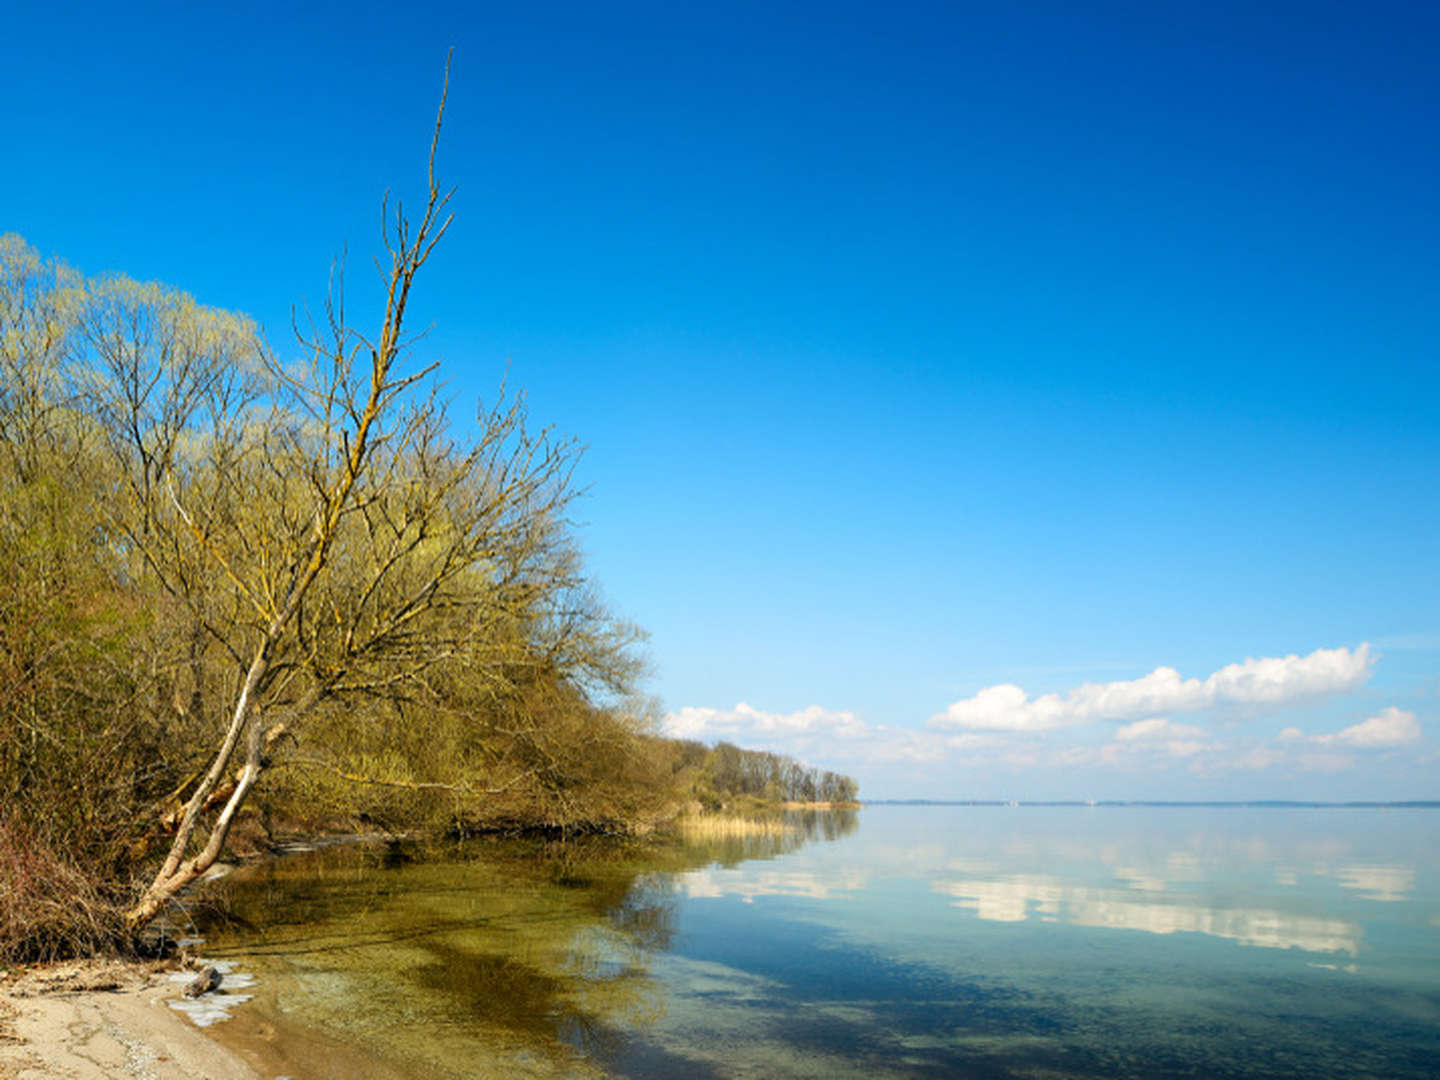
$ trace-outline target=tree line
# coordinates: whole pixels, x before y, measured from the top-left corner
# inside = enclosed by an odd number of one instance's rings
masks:
[[[775,802],[848,804],[858,800],[858,784],[853,778],[806,764],[783,754],[744,749],[725,741],[709,746],[696,740],[668,740],[672,771],[684,778],[682,789],[706,808],[717,809],[742,799]]]

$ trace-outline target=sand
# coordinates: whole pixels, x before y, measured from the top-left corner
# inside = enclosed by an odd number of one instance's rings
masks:
[[[273,1074],[259,1072],[233,1051],[222,1046],[166,1002],[179,998],[184,987],[173,979],[174,965],[145,965],[86,960],[0,975],[0,1079],[9,1080],[137,1078],[143,1080],[272,1080]]]

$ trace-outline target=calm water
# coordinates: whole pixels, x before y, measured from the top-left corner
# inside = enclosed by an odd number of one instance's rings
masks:
[[[207,927],[210,953],[242,960],[261,982],[224,1037],[292,1076],[959,1077],[1435,1077],[1440,1070],[1440,813],[1436,810],[874,807],[846,816],[808,819],[810,835],[661,849],[484,842],[417,860],[403,850],[332,849],[252,868],[228,881],[228,919]]]

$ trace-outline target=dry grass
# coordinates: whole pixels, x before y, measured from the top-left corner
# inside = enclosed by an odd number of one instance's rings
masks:
[[[688,839],[719,839],[763,835],[782,835],[795,831],[793,826],[778,817],[750,817],[734,814],[711,813],[685,815],[677,819],[675,825],[678,832]]]
[[[34,834],[0,822],[0,963],[31,963],[111,951],[125,938],[119,908],[98,891],[92,878],[60,856]]]

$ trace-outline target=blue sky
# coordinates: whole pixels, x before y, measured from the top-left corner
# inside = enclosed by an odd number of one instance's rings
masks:
[[[1440,9],[1428,4],[1179,3],[475,5],[97,6],[19,2],[0,45],[6,124],[0,226],[91,273],[118,268],[258,317],[283,353],[292,303],[322,297],[330,257],[348,248],[352,312],[366,310],[382,192],[417,198],[446,48],[456,56],[440,169],[458,188],[456,225],[420,283],[415,325],[434,322],[422,355],[440,360],[462,420],[504,373],[529,391],[533,416],[585,442],[582,542],[613,607],[651,631],[652,685],[674,731],[780,749],[856,775],[870,797],[1047,798],[1440,798],[1440,364],[1440,199]]]

